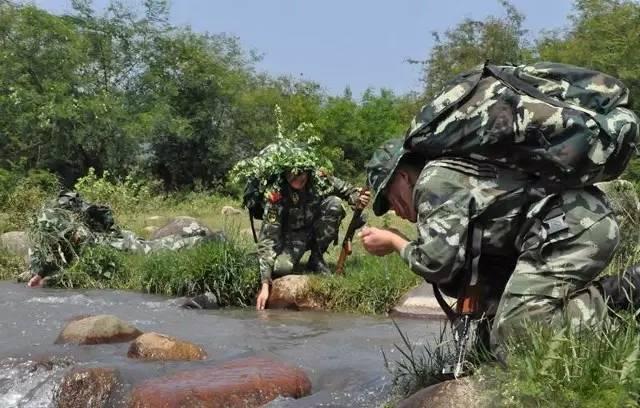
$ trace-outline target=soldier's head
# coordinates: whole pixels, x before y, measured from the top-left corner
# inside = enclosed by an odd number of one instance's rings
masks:
[[[309,175],[308,171],[299,171],[291,170],[286,172],[286,179],[289,184],[293,189],[297,190],[301,190],[305,188],[309,179]]]
[[[425,163],[424,159],[405,150],[402,139],[393,139],[386,142],[374,152],[372,157],[366,165],[368,183],[374,193],[373,204],[374,213],[379,216],[392,209],[402,218],[415,222],[417,217],[416,211],[413,202],[413,189],[417,179]]]

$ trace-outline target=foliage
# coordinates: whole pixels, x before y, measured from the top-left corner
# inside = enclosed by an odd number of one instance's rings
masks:
[[[502,18],[491,16],[481,21],[467,18],[453,28],[445,31],[444,35],[433,33],[435,43],[425,63],[424,80],[426,85],[425,96],[429,98],[434,97],[452,77],[488,60],[496,64],[512,63],[517,64],[529,61],[532,57],[532,52],[528,46],[526,39],[526,32],[523,28],[524,16],[510,3],[506,0],[499,0],[500,4],[504,7],[506,16]]]
[[[18,171],[11,171],[0,169],[0,233],[15,230],[21,230],[25,228],[35,212],[43,205],[45,201],[52,198],[58,191],[60,187],[56,176],[48,172],[41,170],[31,170],[25,173]]]
[[[525,334],[507,345],[507,369],[495,366],[486,366],[480,369],[479,376],[486,382],[486,398],[492,406],[515,407],[600,407],[605,406],[628,407],[637,406],[640,393],[640,343],[638,337],[638,324],[632,314],[616,320],[612,320],[600,327],[585,327],[580,330],[571,330],[568,321],[562,330],[551,330],[547,327],[530,326]]]
[[[324,177],[318,177],[321,171],[332,167],[331,163],[318,153],[315,144],[320,140],[315,136],[311,136],[304,142],[300,143],[301,135],[307,132],[310,127],[306,124],[302,124],[289,136],[284,136],[280,117],[281,113],[280,108],[276,105],[276,113],[278,129],[275,142],[262,149],[257,156],[238,162],[230,172],[231,181],[240,185],[254,181],[259,182],[259,192],[264,193],[278,191],[284,185],[286,173],[290,172],[296,174],[307,171],[314,180],[315,185],[324,186]]]
[[[20,257],[15,255],[10,254],[4,250],[0,250],[0,280],[16,279],[17,276],[25,270],[25,264],[24,260]]]
[[[145,206],[149,208],[155,204],[158,200],[159,183],[150,181],[144,178],[138,178],[133,174],[128,174],[123,181],[111,181],[111,175],[109,171],[104,171],[101,177],[97,176],[93,168],[89,168],[88,174],[78,179],[74,186],[74,190],[78,192],[87,200],[91,202],[108,205],[116,212],[124,212],[131,211],[135,209],[139,210]]]

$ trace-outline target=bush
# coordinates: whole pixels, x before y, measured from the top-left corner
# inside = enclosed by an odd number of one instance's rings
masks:
[[[142,208],[149,208],[157,202],[159,198],[158,193],[160,189],[160,182],[146,180],[145,178],[138,179],[132,174],[128,174],[123,181],[117,180],[113,180],[108,170],[104,171],[102,176],[98,177],[93,168],[89,168],[87,175],[78,179],[74,187],[86,200],[97,203],[109,205],[115,212],[122,213],[140,210]]]
[[[0,233],[13,230],[23,230],[26,226],[28,222],[47,200],[52,199],[60,191],[60,184],[58,179],[55,175],[42,170],[32,170],[25,174],[0,169]]]

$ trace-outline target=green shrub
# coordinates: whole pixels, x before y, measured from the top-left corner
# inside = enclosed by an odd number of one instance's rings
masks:
[[[0,233],[13,230],[23,230],[26,226],[28,222],[47,200],[52,199],[57,194],[60,189],[60,184],[58,178],[54,174],[41,170],[32,170],[25,174],[0,169]]]
[[[78,179],[74,187],[86,200],[97,203],[109,205],[115,211],[121,213],[133,211],[138,211],[145,208],[150,208],[161,199],[158,194],[160,187],[159,182],[151,181],[144,178],[138,178],[131,174],[127,175],[123,181],[113,179],[108,171],[104,171],[101,177],[97,176],[93,168],[89,168],[87,175]]]
[[[0,250],[0,280],[11,280],[16,279],[17,276],[25,270],[25,262],[21,257],[10,254],[4,250]]]

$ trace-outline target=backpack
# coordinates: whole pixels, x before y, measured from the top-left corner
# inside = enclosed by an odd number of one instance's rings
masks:
[[[247,182],[243,194],[242,206],[247,209],[251,218],[256,219],[263,219],[265,201],[264,192],[261,188],[260,181],[258,178],[252,177]]]
[[[636,148],[639,129],[638,118],[629,108],[629,90],[617,79],[599,72],[565,64],[543,62],[531,65],[511,66],[498,66],[487,63],[455,78],[415,117],[405,137],[405,148],[429,160],[451,156],[482,160],[517,169],[532,176],[534,186],[543,188],[548,192],[580,187],[614,179],[622,173]]]

